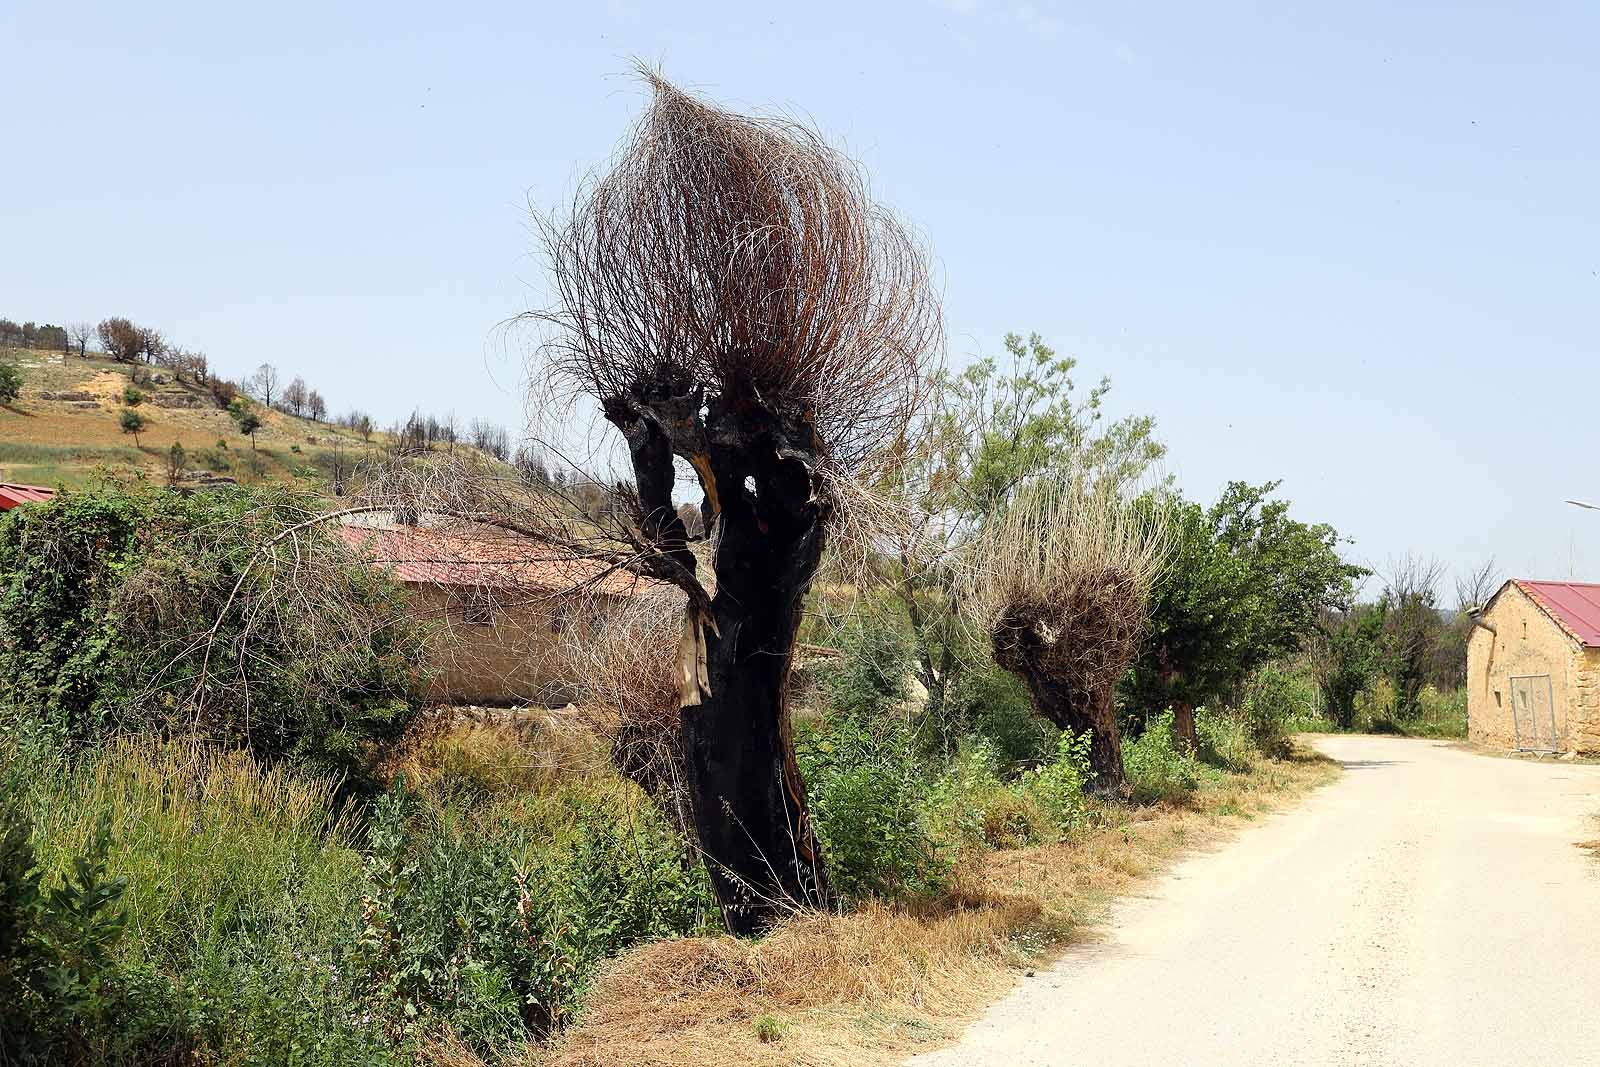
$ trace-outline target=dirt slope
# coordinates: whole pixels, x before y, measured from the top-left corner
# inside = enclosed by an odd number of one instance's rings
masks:
[[[1222,849],[1179,864],[1147,894],[1116,906],[1102,941],[1079,948],[995,1005],[958,1045],[909,1061],[916,1067],[1021,1067],[1051,1064],[1572,1064],[1598,1061],[1600,1042],[1600,863],[1577,843],[1595,838],[1594,814],[1600,809],[1600,766],[1491,759],[1442,742],[1339,736],[1318,743],[1350,771],[1340,781]]]
[[[101,358],[84,359],[42,350],[0,350],[0,358],[14,363],[22,373],[22,392],[16,404],[0,407],[0,481],[78,486],[103,471],[118,474],[141,473],[160,483],[165,477],[168,450],[175,441],[185,446],[188,467],[243,481],[286,480],[313,474],[327,476],[336,450],[349,462],[367,447],[355,433],[327,423],[317,423],[273,411],[257,410],[263,420],[253,448],[228,412],[219,408],[205,389],[176,379],[170,370],[149,368],[157,380],[139,387],[145,398],[136,408],[148,423],[137,439],[121,431],[120,420],[132,368]]]

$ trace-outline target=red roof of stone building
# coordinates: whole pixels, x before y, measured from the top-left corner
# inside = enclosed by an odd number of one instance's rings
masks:
[[[337,535],[359,555],[386,570],[402,583],[554,591],[578,590],[620,596],[638,595],[663,585],[659,582],[614,569],[602,561],[567,555],[535,541],[509,533],[467,536],[419,527],[341,525]]]
[[[1516,585],[1570,634],[1587,647],[1600,647],[1600,584],[1550,581],[1514,580]]]
[[[54,497],[56,491],[46,487],[13,483],[0,483],[0,512],[24,503],[48,501]]]

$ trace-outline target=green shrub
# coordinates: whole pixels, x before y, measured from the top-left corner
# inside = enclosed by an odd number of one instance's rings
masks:
[[[1256,670],[1247,681],[1240,708],[1255,747],[1267,756],[1280,756],[1287,750],[1290,723],[1301,717],[1315,713],[1319,705],[1319,689],[1304,672],[1276,663],[1269,663]]]
[[[756,1018],[753,1024],[753,1031],[758,1040],[763,1043],[774,1043],[782,1040],[789,1028],[788,1024],[782,1020],[770,1014],[762,1014]]]
[[[130,407],[135,407],[142,403],[145,398],[143,392],[133,385],[127,385],[124,390],[122,396],[123,403]]]
[[[226,753],[190,745],[116,745],[72,762],[29,756],[13,736],[0,767],[22,767],[38,859],[17,860],[13,832],[0,836],[0,1034],[29,1032],[9,1026],[8,1008],[82,1019],[96,1055],[79,1062],[140,1065],[169,1061],[134,1049],[171,1051],[173,1063],[411,1064],[422,1042],[450,1032],[486,1058],[520,1046],[570,1018],[599,961],[643,940],[704,932],[715,911],[703,871],[644,796],[616,778],[585,780],[490,802],[454,794],[434,797],[399,788],[376,801],[367,829],[339,815],[333,781],[305,777],[286,765],[263,766],[244,753]],[[19,998],[3,985],[20,971],[5,960],[19,869],[44,885],[80,869],[83,855],[97,857],[92,886],[127,880],[115,907],[127,915],[126,931],[85,969],[105,1004],[91,1017],[78,993]]]
[[[400,787],[377,804],[372,824],[361,944],[365,977],[397,1020],[418,1019],[417,1027],[448,1026],[483,1054],[531,1033],[547,1033],[572,1014],[599,961],[642,941],[702,932],[712,903],[702,868],[687,861],[682,843],[645,799],[618,783],[612,786],[579,785],[528,804],[466,809],[432,806]]]
[[[0,721],[39,717],[68,744],[82,745],[116,733],[163,734],[194,731],[275,756],[291,756],[336,769],[358,771],[368,742],[396,734],[413,710],[408,698],[423,635],[408,619],[401,590],[350,557],[340,542],[316,528],[303,529],[282,558],[259,554],[280,533],[315,513],[316,501],[276,489],[180,495],[158,490],[105,487],[0,515],[0,674],[13,681],[0,696]]]
[[[1249,726],[1241,716],[1222,710],[1216,711],[1203,707],[1195,711],[1198,742],[1197,756],[1202,762],[1221,769],[1238,773],[1248,772],[1254,765],[1258,753],[1252,740]]]
[[[1090,776],[1089,754],[1091,739],[1088,733],[1075,736],[1067,731],[1059,735],[1054,759],[1024,773],[1020,784],[1025,793],[1034,798],[1052,822],[1060,839],[1084,822],[1088,811],[1084,796],[1084,787]]]
[[[1204,772],[1194,755],[1175,740],[1173,730],[1173,713],[1169,710],[1150,719],[1144,732],[1136,739],[1123,746],[1125,769],[1134,800],[1142,803],[1187,800],[1201,784]]]
[[[169,1062],[300,1063],[390,1063],[399,1048],[385,1032],[383,1010],[367,996],[355,970],[362,869],[347,822],[330,816],[335,784],[300,778],[284,767],[263,768],[243,753],[228,754],[191,745],[116,745],[75,762],[32,760],[28,780],[38,862],[47,879],[73,872],[83,854],[102,854],[105,868],[126,885],[119,902],[129,919],[108,971],[107,987],[120,991],[115,1012],[105,1019],[97,1062],[138,1065]]]
[[[1036,843],[1052,836],[1047,814],[1014,783],[1003,781],[995,748],[985,739],[974,735],[959,747],[941,774],[935,779],[925,800],[931,834],[940,843],[963,848],[1014,848]]]
[[[20,396],[21,376],[15,365],[7,361],[0,360],[0,404],[11,404]]]
[[[930,826],[930,777],[922,765],[909,726],[901,719],[890,717],[833,716],[813,730],[798,747],[799,762],[833,889],[847,903],[871,898],[904,899],[933,895],[943,887],[949,871]]]
[[[818,674],[829,707],[837,715],[845,717],[874,717],[882,715],[904,703],[908,697],[908,680],[912,667],[912,652],[908,641],[897,630],[867,618],[845,628],[837,635],[841,656],[825,665]]]
[[[1034,712],[1026,687],[1020,679],[990,662],[959,674],[948,697],[953,719],[991,743],[1003,767],[1019,768],[1049,760],[1056,751],[1059,730]]]
[[[1429,683],[1419,694],[1417,716],[1405,722],[1407,732],[1416,736],[1463,738],[1467,735],[1467,693],[1465,685],[1444,693]]]

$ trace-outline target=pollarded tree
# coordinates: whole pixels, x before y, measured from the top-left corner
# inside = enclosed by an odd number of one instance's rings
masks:
[[[1065,730],[1090,736],[1091,787],[1100,793],[1125,793],[1126,783],[1113,698],[1116,686],[1137,654],[1146,624],[1151,589],[1163,566],[1167,541],[1162,508],[1129,505],[1120,486],[1081,475],[1036,477],[1016,489],[1004,511],[983,527],[971,546],[958,590],[963,608],[992,641],[994,661],[1026,682],[1035,711]]]
[[[541,221],[558,302],[544,317],[559,334],[545,349],[546,382],[590,395],[625,441],[634,475],[639,568],[676,583],[689,600],[678,660],[684,769],[697,833],[729,929],[757,932],[789,905],[819,905],[829,895],[794,756],[788,710],[788,677],[803,602],[833,532],[852,523],[881,471],[896,458],[924,376],[924,359],[941,344],[941,324],[927,256],[890,213],[871,199],[863,172],[807,126],[784,119],[738,115],[712,107],[647,72],[654,99],[609,172],[582,185],[569,214]],[[676,456],[695,472],[710,522],[714,593],[702,585],[673,496]]]

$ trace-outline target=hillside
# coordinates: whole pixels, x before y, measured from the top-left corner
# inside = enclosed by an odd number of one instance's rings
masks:
[[[0,407],[0,481],[76,487],[101,474],[139,474],[164,482],[172,443],[180,442],[185,450],[190,481],[216,475],[244,482],[330,476],[341,458],[347,468],[388,437],[375,432],[369,444],[353,431],[330,423],[307,420],[256,405],[262,423],[253,443],[205,389],[178,381],[170,371],[151,367],[151,384],[138,387],[145,397],[136,408],[148,423],[136,438],[121,431],[124,390],[131,384],[134,367],[93,355],[86,359],[51,351],[2,349],[0,357],[20,368],[22,392],[15,404]]]

